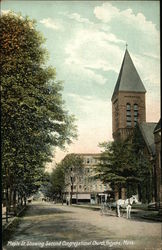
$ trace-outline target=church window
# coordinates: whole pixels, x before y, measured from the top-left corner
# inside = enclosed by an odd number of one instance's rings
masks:
[[[127,111],[127,116],[131,116],[131,111]]]
[[[131,122],[127,121],[127,127],[131,127]]]
[[[90,163],[90,159],[88,157],[87,159],[87,163],[89,164]]]
[[[126,105],[126,119],[127,127],[130,127],[131,125],[131,106],[128,102]]]
[[[134,125],[136,125],[138,120],[138,105],[136,104],[134,104]]]
[[[127,107],[127,111],[130,111],[131,110],[131,106],[128,102],[126,106]]]

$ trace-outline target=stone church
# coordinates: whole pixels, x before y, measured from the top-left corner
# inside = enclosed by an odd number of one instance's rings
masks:
[[[113,136],[114,140],[124,140],[130,137],[133,133],[135,127],[139,129],[140,133],[145,145],[144,152],[150,160],[152,164],[152,168],[154,179],[153,201],[160,203],[162,197],[160,194],[162,189],[161,170],[161,163],[159,160],[159,150],[161,153],[161,143],[157,137],[156,132],[158,126],[158,135],[161,139],[161,126],[161,122],[157,123],[151,122],[146,122],[146,102],[145,100],[146,90],[142,81],[135,67],[133,62],[127,49],[126,49],[125,53],[119,74],[114,90],[111,101],[112,101],[112,128]],[[122,190],[121,194],[116,198],[125,198],[125,190]],[[156,145],[158,140],[158,146]]]

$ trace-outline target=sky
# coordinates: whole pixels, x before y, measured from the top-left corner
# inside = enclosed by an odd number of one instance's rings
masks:
[[[65,101],[65,108],[76,117],[76,124],[78,128],[78,139],[73,141],[70,146],[66,147],[66,151],[62,151],[58,149],[54,152],[54,158],[53,162],[46,166],[49,172],[67,153],[100,153],[99,143],[112,140],[112,110],[111,99],[123,59],[127,43],[127,48],[143,83],[147,91],[146,96],[146,122],[157,122],[160,117],[160,34],[159,30],[160,22],[159,1],[21,1],[1,1],[1,9],[4,13],[9,10],[16,12],[21,12],[22,16],[27,16],[37,21],[37,30],[41,31],[46,39],[45,46],[49,53],[49,59],[47,64],[56,67],[57,79],[63,81],[64,88],[63,93],[63,98]]]

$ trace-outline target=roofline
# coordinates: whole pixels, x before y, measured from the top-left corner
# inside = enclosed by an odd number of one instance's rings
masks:
[[[116,93],[116,87],[118,87],[119,89],[120,84],[119,79],[121,82],[121,78],[120,78],[122,74],[123,70],[124,62],[125,64],[126,54],[128,54],[133,65],[139,78],[140,79],[145,91],[139,92],[140,93],[146,93],[146,91],[145,87],[135,66],[131,57],[127,48],[128,47],[126,47],[122,63],[120,69],[117,80],[115,86],[112,96],[111,100],[113,99],[117,92],[118,93],[120,90],[118,89]],[[134,92],[136,91],[131,91],[131,93]]]
[[[154,130],[153,134],[154,132],[154,134],[161,131],[161,128],[157,128],[159,129]]]
[[[145,135],[144,131],[142,127],[142,124],[146,123],[147,124],[158,124],[155,122],[140,122],[142,123],[138,123],[138,125],[143,136],[145,142],[148,150],[151,155],[154,155],[154,151],[153,153],[149,144],[146,136]]]
[[[112,96],[111,101],[114,101],[112,100],[116,98],[118,94],[122,92],[123,93],[134,93],[141,94],[145,94],[148,92],[146,90],[142,92],[136,91],[128,91],[124,90],[126,91],[122,90],[119,90],[116,94]]]
[[[159,121],[156,126],[153,133],[156,133],[161,131],[161,119],[160,117]]]

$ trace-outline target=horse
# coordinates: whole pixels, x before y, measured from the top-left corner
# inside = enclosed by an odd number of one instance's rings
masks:
[[[131,198],[125,200],[121,199],[120,199],[116,201],[117,211],[117,216],[120,217],[120,207],[122,208],[126,208],[127,214],[127,219],[130,219],[131,217],[130,215],[131,211],[131,207],[134,202],[137,203],[138,203],[138,195],[132,195],[132,197],[129,197]]]

